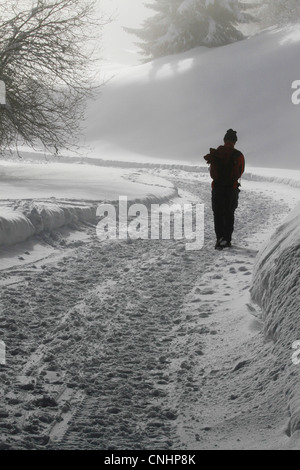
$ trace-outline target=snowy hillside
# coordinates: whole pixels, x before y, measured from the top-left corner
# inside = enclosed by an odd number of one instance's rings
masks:
[[[219,144],[228,128],[235,128],[238,132],[239,140],[238,145],[244,153],[249,165],[279,168],[299,168],[299,156],[300,146],[299,133],[300,107],[292,103],[292,83],[299,78],[299,55],[300,25],[289,28],[264,32],[247,40],[214,49],[197,48],[183,54],[167,57],[122,71],[105,86],[99,99],[92,104],[88,111],[85,138],[95,156],[106,159],[130,159],[153,158],[203,164],[201,156],[206,154],[209,147]]]

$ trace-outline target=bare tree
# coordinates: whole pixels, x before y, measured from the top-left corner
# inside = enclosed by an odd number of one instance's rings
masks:
[[[20,1],[0,0],[0,80],[6,84],[6,104],[0,108],[0,152],[20,141],[31,146],[41,143],[44,147],[52,151],[70,146],[79,131],[87,96],[91,91],[96,83],[94,79],[95,61],[99,59],[98,52],[100,45],[102,28],[109,20],[102,15],[97,16],[96,7],[96,0],[24,0]]]

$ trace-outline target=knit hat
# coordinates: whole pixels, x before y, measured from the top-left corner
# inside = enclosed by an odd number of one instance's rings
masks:
[[[238,138],[237,137],[237,132],[232,129],[229,129],[226,133],[224,137],[224,142],[229,141],[234,143],[237,142]]]

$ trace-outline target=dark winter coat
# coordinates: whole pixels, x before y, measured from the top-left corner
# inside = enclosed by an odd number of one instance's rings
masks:
[[[239,187],[238,181],[244,172],[245,168],[245,159],[242,153],[234,148],[234,144],[230,142],[225,142],[225,144],[215,149],[210,148],[210,153],[203,158],[210,164],[210,175],[213,180],[212,184],[212,188],[221,187],[230,187],[234,189]]]

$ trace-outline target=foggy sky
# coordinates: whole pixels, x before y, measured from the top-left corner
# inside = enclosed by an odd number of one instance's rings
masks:
[[[140,63],[141,57],[138,52],[138,47],[134,44],[137,38],[123,31],[123,27],[132,27],[139,28],[147,16],[151,15],[151,10],[143,5],[144,1],[142,0],[98,0],[99,10],[107,14],[113,14],[115,18],[113,22],[105,27],[103,33],[103,58],[108,61],[124,64],[133,65]]]

